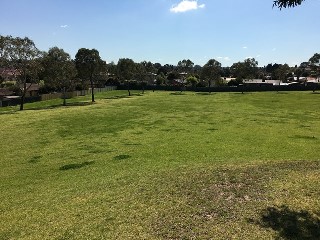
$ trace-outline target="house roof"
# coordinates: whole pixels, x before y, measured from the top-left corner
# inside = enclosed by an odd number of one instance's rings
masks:
[[[26,84],[27,92],[34,91],[39,91],[40,87],[39,84],[29,83]],[[22,85],[21,83],[20,88],[23,88],[23,84]]]
[[[11,77],[20,75],[19,70],[11,68],[0,68],[0,75],[4,76],[5,77]]]
[[[260,84],[265,83],[263,84],[268,84],[279,85],[281,82],[281,80],[269,80],[265,79],[267,80],[259,79],[245,79],[244,81],[245,83]]]

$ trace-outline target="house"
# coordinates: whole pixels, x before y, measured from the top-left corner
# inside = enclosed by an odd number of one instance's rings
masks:
[[[4,81],[15,81],[16,79],[20,74],[19,70],[14,69],[10,68],[0,68],[0,74]]]
[[[185,84],[187,82],[183,79],[175,79],[171,81],[171,85],[176,86],[180,86]]]
[[[308,82],[306,83],[320,83],[320,78],[312,77],[307,77],[306,81]]]
[[[252,84],[259,85],[280,85],[282,83],[281,80],[276,80],[260,79],[245,79],[243,82],[248,85]]]
[[[26,86],[26,93],[25,97],[31,97],[38,96],[39,94],[40,87],[39,84],[29,83],[27,83]],[[21,83],[20,88],[21,89],[23,89],[23,85]]]

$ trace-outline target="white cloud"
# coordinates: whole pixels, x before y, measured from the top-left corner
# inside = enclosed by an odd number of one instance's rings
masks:
[[[203,4],[199,5],[197,0],[182,0],[179,4],[173,5],[170,9],[171,12],[176,13],[184,12],[192,10],[196,10],[200,8],[200,9],[205,8],[205,4]]]
[[[68,25],[62,25],[59,27],[64,28],[68,28]]]
[[[260,54],[255,57],[258,58],[262,56]]]
[[[216,58],[219,60],[230,61],[231,60],[230,57],[222,57],[220,56]]]
[[[246,46],[241,47],[244,49],[245,49],[249,48]]]

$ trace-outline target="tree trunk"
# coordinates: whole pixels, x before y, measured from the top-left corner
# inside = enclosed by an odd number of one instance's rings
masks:
[[[92,97],[92,102],[95,102],[94,91],[94,86],[92,77],[91,75],[90,83],[91,81],[91,85]]]
[[[20,106],[20,111],[24,110],[24,105],[25,97],[27,90],[27,85],[26,83],[27,79],[25,71],[24,70],[24,75],[23,88],[21,97]]]
[[[24,110],[24,105],[25,97],[25,93],[23,93],[21,97],[20,106],[20,111]]]
[[[127,87],[128,95],[131,96],[130,87],[129,89],[129,84],[128,82]]]
[[[66,89],[64,86],[63,91],[63,106],[66,106]]]

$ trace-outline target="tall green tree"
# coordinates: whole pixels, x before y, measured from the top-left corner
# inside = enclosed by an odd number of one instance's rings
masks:
[[[234,77],[236,77],[238,82],[242,82],[245,79],[252,79],[256,77],[258,72],[258,67],[257,69],[258,63],[254,58],[249,58],[247,59],[246,59],[242,62],[234,63],[231,67],[231,72]]]
[[[303,69],[299,67],[298,67],[294,69],[294,74],[298,82],[300,81],[300,77],[301,77],[303,73]]]
[[[277,79],[283,81],[281,82],[285,82],[287,81],[287,77],[290,71],[290,66],[289,68],[288,64],[282,64],[284,65],[280,65],[275,71],[275,75]]]
[[[319,77],[320,75],[320,55],[319,53],[315,53],[309,60],[309,65],[310,63],[313,72],[312,74],[317,77]]]
[[[66,90],[71,90],[73,83],[74,77],[76,76],[77,72],[75,65],[71,58],[69,54],[64,51],[64,50],[57,47],[52,47],[54,48],[49,49],[48,53],[44,57],[42,61],[43,67],[43,71],[42,73],[44,82],[46,86],[59,90],[64,92],[64,105],[66,105],[66,99],[65,94]]]
[[[201,74],[201,78],[208,82],[209,91],[211,92],[210,88],[211,88],[213,82],[215,85],[219,85],[219,82],[221,78],[221,71],[222,73],[221,63],[214,59],[211,59],[203,66]]]
[[[158,64],[154,64],[151,62],[144,61],[140,63],[144,68],[146,72],[145,75],[145,81],[149,81],[148,82],[153,84],[156,77],[156,73],[158,72],[157,68],[154,66]],[[161,65],[160,66],[161,68]],[[145,83],[146,85],[146,82]]]
[[[180,72],[188,73],[188,74],[192,73],[193,67],[194,67],[194,63],[189,59],[185,59],[183,60],[178,62],[177,67],[179,72],[182,73]]]
[[[159,72],[161,73],[157,75],[156,79],[156,83],[157,85],[161,85],[166,83],[166,77],[164,73],[163,72]]]
[[[28,88],[32,87],[32,83],[38,82],[38,72],[40,71],[41,67],[39,59],[40,59],[42,53],[41,53],[32,40],[26,37],[24,38],[8,36],[0,36],[0,62],[4,68],[5,67],[12,69],[14,73],[16,73],[17,84],[20,88],[21,92],[20,110],[24,109],[25,98]],[[26,84],[28,80],[30,84]]]
[[[117,74],[118,76],[121,81],[132,80],[134,76],[135,72],[135,67],[136,67],[135,63],[132,59],[126,58],[121,58],[123,59],[119,59],[117,66]]]
[[[135,77],[136,79],[140,84],[142,88],[142,93],[144,93],[144,91],[148,75],[146,67],[144,63],[145,62],[140,62],[142,63],[135,63]]]
[[[119,59],[117,66],[117,73],[118,77],[121,81],[127,85],[127,88],[129,96],[131,95],[130,88],[130,81],[132,80],[136,73],[136,66],[135,62],[131,59],[127,58],[121,58],[123,59]]]
[[[95,49],[90,49],[83,48],[79,49],[75,57],[75,64],[78,72],[78,76],[83,79],[87,79],[90,81],[92,96],[92,102],[95,102],[94,95],[94,77],[100,72],[102,65],[103,67],[103,62],[99,56],[99,52]]]
[[[320,55],[319,53],[315,53],[309,60],[309,62],[311,65],[315,65],[320,66]]]
[[[60,90],[67,85],[70,85],[65,81],[72,79],[77,74],[77,70],[74,63],[71,58],[69,54],[64,51],[64,50],[57,47],[52,47],[44,56],[42,60],[43,69],[42,74],[45,85],[47,85],[58,90]]]

